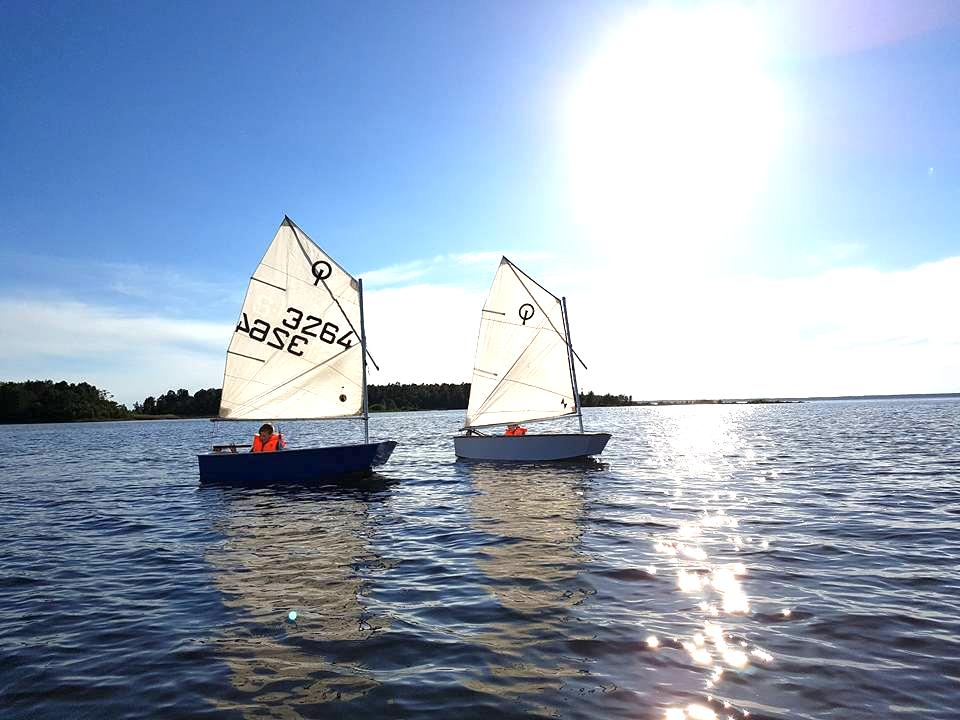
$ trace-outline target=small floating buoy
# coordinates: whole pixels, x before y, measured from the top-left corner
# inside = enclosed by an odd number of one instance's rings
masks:
[[[290,610],[287,617],[290,622],[295,622],[298,616],[298,612],[294,610]]]

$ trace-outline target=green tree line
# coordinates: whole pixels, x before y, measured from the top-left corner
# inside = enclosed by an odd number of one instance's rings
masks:
[[[85,382],[73,384],[62,381],[55,383],[51,380],[39,380],[20,382],[0,382],[0,423],[58,422],[88,420],[124,419],[130,416],[125,406],[113,401],[109,393]]]
[[[169,390],[162,395],[146,397],[142,402],[135,402],[132,412],[125,406],[114,401],[108,392],[87,383],[69,384],[64,381],[41,380],[21,382],[0,382],[0,422],[6,423],[125,419],[149,416],[208,417],[217,416],[221,397],[221,388],[200,389],[193,395],[187,389]],[[393,383],[384,385],[370,385],[367,390],[371,412],[459,409],[467,408],[470,383],[437,383],[409,384]],[[582,407],[633,405],[632,397],[624,395],[596,394],[591,391],[581,395]]]
[[[467,409],[471,383],[434,383],[414,384],[392,383],[384,385],[368,385],[368,401],[371,412],[461,409]],[[147,415],[162,415],[171,414],[186,417],[200,417],[215,416],[219,409],[221,389],[199,390],[193,397],[186,389],[170,390],[158,397],[148,397],[141,403],[135,403],[134,412]],[[630,395],[596,394],[592,391],[580,394],[582,407],[626,406],[636,404]]]
[[[169,390],[164,394],[156,397],[150,396],[146,397],[143,402],[134,402],[134,413],[141,415],[174,415],[182,417],[212,417],[218,415],[221,396],[221,388],[200,389],[192,396],[187,389]]]

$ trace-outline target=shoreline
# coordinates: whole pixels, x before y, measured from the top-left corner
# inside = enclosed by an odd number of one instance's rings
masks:
[[[630,404],[583,406],[584,409],[622,407],[649,407],[703,405],[747,405],[770,404],[798,404],[811,402],[856,400],[869,401],[875,400],[944,399],[960,399],[960,393],[932,393],[924,394],[845,396],[825,396],[801,398],[769,398],[670,400],[650,400],[634,401]],[[147,415],[139,414],[120,418],[89,418],[69,420],[40,419],[23,422],[0,421],[4,425],[54,424],[73,423],[127,422],[175,420],[217,420],[216,416],[182,416],[170,414],[158,415]],[[444,411],[453,410],[463,411],[467,408],[413,408],[415,409],[371,410],[371,414]]]

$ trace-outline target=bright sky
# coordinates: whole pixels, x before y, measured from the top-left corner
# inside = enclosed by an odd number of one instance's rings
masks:
[[[590,369],[580,373],[581,388],[648,398],[740,397],[960,391],[960,2],[873,0],[670,3],[439,1],[402,3],[16,2],[5,4],[0,29],[0,247],[1,379],[89,380],[128,404],[171,389],[221,386],[224,355],[250,274],[286,212],[345,268],[364,279],[370,349],[382,369],[370,382],[469,381],[482,303],[502,253],[569,303],[572,339]]]

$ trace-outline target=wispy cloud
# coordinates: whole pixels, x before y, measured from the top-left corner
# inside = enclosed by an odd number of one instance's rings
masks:
[[[73,301],[40,302],[18,298],[0,298],[0,312],[5,317],[19,319],[8,326],[0,350],[0,377],[12,380],[35,379],[55,379],[86,380],[112,392],[122,402],[131,403],[150,394],[180,387],[218,386],[222,378],[223,355],[231,328],[222,324],[121,311],[116,308]]]
[[[640,273],[633,265],[611,262],[586,268],[580,259],[551,258],[525,267],[550,290],[569,298],[572,337],[589,370],[579,373],[583,389],[628,393],[640,398],[733,397],[960,391],[960,324],[955,322],[956,288],[960,286],[960,256],[897,271],[882,271],[866,267],[837,269],[788,279],[694,275],[680,271]],[[0,348],[0,377],[8,379],[48,378],[91,381],[128,403],[168,389],[219,386],[232,320],[211,322],[153,310],[121,310],[106,304],[71,300],[28,300],[10,295],[0,298],[0,313],[10,321]],[[448,273],[463,257],[443,256],[428,260],[444,269],[434,279],[372,288],[365,296],[368,339],[381,371],[371,373],[371,383],[470,380],[481,308],[496,264],[472,269],[470,284],[448,282]]]
[[[228,310],[231,315],[242,297],[245,278],[241,277],[232,282],[211,280],[189,275],[171,267],[19,253],[8,253],[1,258],[12,280],[7,286],[7,291],[18,291],[25,297],[41,297],[62,301],[79,300],[99,305],[140,305],[144,307],[159,308],[170,314],[186,312],[194,315],[199,307],[217,312]]]
[[[412,284],[421,284],[429,278],[439,285],[463,280],[463,269],[487,266],[483,272],[476,275],[478,279],[482,278],[485,283],[490,279],[503,253],[492,251],[444,254],[359,273],[366,287],[384,287]],[[511,259],[517,261],[537,260],[551,257],[547,252],[519,252],[511,254]]]

